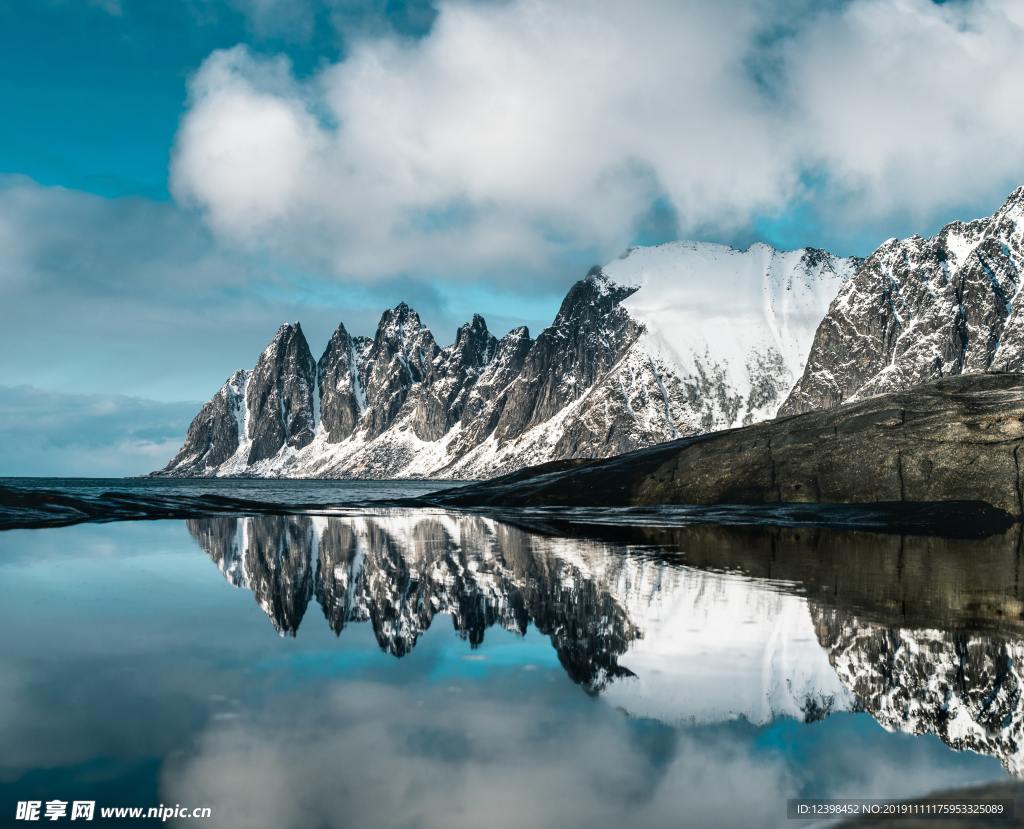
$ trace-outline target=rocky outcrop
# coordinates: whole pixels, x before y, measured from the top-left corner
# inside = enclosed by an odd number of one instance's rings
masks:
[[[233,475],[319,477],[488,477],[552,459],[606,457],[679,437],[768,418],[802,368],[814,325],[857,262],[811,250],[783,253],[761,244],[742,251],[718,245],[680,243],[634,250],[604,268],[595,268],[569,290],[553,322],[534,340],[523,326],[496,340],[478,314],[457,330],[454,343],[442,349],[414,310],[403,302],[383,314],[373,339],[353,336],[339,324],[314,369],[298,325],[282,327],[248,379],[241,406],[231,398],[211,401],[197,417],[181,452],[158,474],[190,476]],[[718,306],[709,308],[708,285],[718,292]]]
[[[365,382],[366,406],[360,428],[370,440],[380,435],[394,422],[413,387],[434,378],[434,362],[440,351],[430,331],[423,326],[417,313],[403,302],[382,315],[373,343],[365,352]]]
[[[296,323],[282,325],[260,356],[253,371],[236,371],[194,419],[189,428],[182,448],[161,473],[182,476],[204,476],[217,469],[233,472],[266,467],[269,459],[301,449],[313,441],[318,426],[313,396],[316,385],[316,365],[300,325]]]
[[[250,373],[240,369],[232,375],[210,401],[206,403],[190,425],[181,449],[168,465],[183,475],[218,467],[231,459],[238,449],[243,435],[246,407],[246,389]]]
[[[1024,186],[1015,191],[993,217],[949,224],[931,239],[914,236],[904,240],[890,239],[874,252],[841,289],[818,327],[803,374],[779,412],[785,414],[827,408],[875,394],[903,389],[939,377],[992,370],[1017,371],[1024,369],[1024,314],[1020,292],[1024,284]]]
[[[422,441],[438,441],[455,425],[460,422],[470,396],[482,373],[494,357],[499,343],[488,330],[484,318],[475,314],[472,320],[458,329],[454,343],[440,352],[434,359],[431,368],[430,382],[422,382],[416,385],[411,406],[410,420],[413,433]]]
[[[433,503],[464,506],[718,504],[928,502],[961,501],[983,502],[1016,517],[1024,514],[1020,458],[1024,440],[1024,374],[987,374],[957,376],[840,407],[672,442],[606,460],[581,463],[552,471],[543,469],[447,491],[431,498]]]
[[[313,400],[316,366],[298,322],[282,325],[271,342],[260,356],[246,386],[247,438],[250,444],[247,462],[253,464],[273,456],[286,446],[295,449],[304,447],[312,441],[316,427]]]
[[[528,353],[521,372],[509,389],[507,400],[495,430],[498,440],[515,437],[555,416],[570,401],[576,400],[612,367],[622,353],[641,332],[619,303],[634,292],[636,288],[617,286],[597,269],[570,289],[561,306],[551,327],[542,332]]]
[[[508,401],[509,394],[515,380],[521,375],[525,361],[534,343],[526,326],[521,326],[510,331],[496,343],[493,359],[484,366],[468,391],[461,415],[459,432],[452,443],[451,456],[460,458],[485,441],[494,431]]]
[[[343,324],[339,324],[317,365],[317,380],[322,426],[328,441],[335,443],[348,438],[353,432],[367,405],[365,390],[367,353],[374,342],[364,337],[350,337]]]

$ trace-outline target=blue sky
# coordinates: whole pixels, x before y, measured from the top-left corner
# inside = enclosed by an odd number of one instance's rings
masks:
[[[535,332],[549,320],[567,287],[593,264],[607,261],[632,244],[696,237],[743,246],[760,239],[781,247],[822,246],[841,254],[867,254],[887,236],[931,233],[950,219],[988,214],[1024,179],[1022,8],[1009,0],[875,0],[711,3],[497,0],[378,0],[0,0],[0,304],[3,402],[26,417],[38,452],[0,452],[0,474],[76,471],[105,451],[104,474],[142,470],[185,430],[188,404],[208,398],[234,368],[249,366],[280,321],[300,319],[317,353],[338,321],[369,335],[382,309],[405,299],[445,343],[473,312],[482,312],[497,335],[524,322]],[[121,401],[146,430],[151,405],[156,442],[112,442],[111,420],[91,425],[77,416],[84,396],[94,395],[97,413]],[[32,400],[50,414],[64,404],[68,418],[30,417]]]

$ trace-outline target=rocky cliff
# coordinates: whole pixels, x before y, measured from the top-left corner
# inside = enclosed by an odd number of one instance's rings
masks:
[[[890,239],[877,249],[840,290],[816,332],[803,374],[779,412],[783,415],[827,407],[881,393],[903,389],[938,377],[991,370],[1014,371],[1024,370],[1024,313],[1020,293],[1024,283],[1024,187],[1017,189],[992,217],[948,224],[932,238]]]

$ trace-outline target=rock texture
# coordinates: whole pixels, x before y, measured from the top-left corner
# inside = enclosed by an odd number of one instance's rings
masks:
[[[710,244],[678,243],[634,250],[604,268],[596,268],[569,290],[551,326],[533,340],[526,328],[515,328],[498,341],[478,314],[458,329],[453,344],[442,349],[414,310],[403,303],[383,313],[374,338],[354,337],[340,324],[315,366],[298,324],[282,327],[251,373],[238,373],[197,416],[178,455],[158,474],[182,476],[409,477],[480,478],[554,459],[606,457],[688,435],[770,418],[801,370],[813,331],[834,294],[859,263],[812,249],[782,253],[762,244],[741,251]]]
[[[672,442],[607,460],[584,462],[550,470],[541,469],[447,491],[431,498],[434,503],[463,506],[712,504],[925,502],[946,501],[981,501],[1015,516],[1024,515],[1024,495],[1020,465],[1024,436],[1024,375],[1018,374],[959,375],[841,407]]]
[[[350,337],[343,324],[339,324],[317,365],[317,381],[322,427],[329,441],[340,442],[351,435],[367,406],[365,390],[367,353],[374,342],[364,337]]]
[[[1024,368],[1024,307],[1020,293],[1024,283],[1024,186],[1015,191],[993,217],[949,224],[932,238],[890,239],[871,255],[838,294],[818,328],[803,374],[779,412],[783,415],[828,407],[880,393],[903,389],[938,377],[991,370],[1020,371]]]
[[[313,396],[316,385],[316,366],[299,323],[282,325],[260,356],[253,371],[236,371],[192,421],[182,447],[166,468],[182,476],[202,475],[212,468],[238,470],[308,446],[313,440],[318,426]]]

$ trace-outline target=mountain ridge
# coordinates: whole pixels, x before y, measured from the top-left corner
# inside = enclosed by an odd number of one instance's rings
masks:
[[[235,372],[193,420],[181,451],[156,475],[487,479],[553,460],[607,458],[679,438],[733,428],[898,391],[951,375],[1024,370],[1024,190],[1021,186],[990,217],[949,223],[931,238],[889,239],[865,259],[843,258],[813,247],[781,252],[761,242],[742,250],[706,242],[674,242],[632,249],[571,285],[552,323],[533,338],[524,326],[495,338],[479,314],[460,327],[452,344],[441,347],[414,309],[403,302],[383,313],[373,338],[354,336],[340,323],[319,360],[314,361],[298,323],[282,325],[251,371]]]
[[[303,477],[487,477],[553,459],[609,456],[683,436],[770,417],[801,369],[798,355],[808,348],[815,323],[840,284],[852,275],[859,261],[808,248],[784,253],[759,243],[743,251],[709,243],[671,243],[653,248],[634,248],[606,267],[596,267],[569,289],[552,323],[533,339],[526,327],[514,328],[498,340],[478,314],[458,329],[453,343],[442,348],[411,307],[403,302],[383,313],[373,338],[352,336],[341,322],[319,359],[314,361],[298,323],[282,325],[252,371],[237,370],[192,421],[182,450],[156,475]],[[694,317],[682,320],[678,310],[666,314],[661,298],[696,293],[707,269],[731,273],[735,303],[746,323],[725,357],[716,353],[714,321],[708,326],[705,300],[692,304]]]

